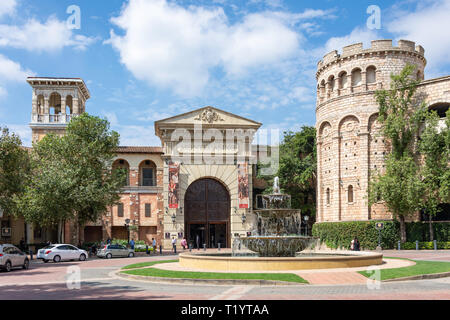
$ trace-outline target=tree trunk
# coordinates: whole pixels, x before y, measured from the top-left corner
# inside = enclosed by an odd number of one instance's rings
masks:
[[[432,222],[432,217],[430,213],[429,216],[429,226],[430,240],[431,242],[434,241],[434,230]]]
[[[403,215],[399,215],[400,225],[400,233],[401,243],[405,243],[406,241],[406,228],[405,219]]]

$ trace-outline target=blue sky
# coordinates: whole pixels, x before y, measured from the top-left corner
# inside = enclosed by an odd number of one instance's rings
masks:
[[[261,122],[269,129],[298,130],[302,124],[315,125],[315,74],[317,62],[326,52],[357,42],[364,42],[366,48],[374,39],[408,39],[424,46],[428,62],[425,77],[431,78],[450,74],[450,0],[359,1],[351,0],[252,0],[248,1],[226,0],[131,0],[127,1],[117,0],[0,0],[0,126],[7,126],[20,135],[25,145],[30,145],[31,132],[28,127],[31,110],[31,89],[25,80],[28,75],[60,77],[80,77],[84,79],[91,93],[85,109],[91,114],[106,117],[121,136],[121,145],[159,145],[159,140],[154,135],[154,121],[209,105]],[[371,5],[377,5],[381,10],[381,28],[370,30],[366,23],[369,17],[366,9]],[[77,5],[81,11],[80,29],[68,29],[66,22],[70,15],[66,11],[70,5]]]

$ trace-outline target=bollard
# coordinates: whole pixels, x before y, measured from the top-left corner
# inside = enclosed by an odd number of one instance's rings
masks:
[[[416,250],[419,250],[419,242],[420,241],[416,240]]]
[[[146,246],[146,254],[149,255],[150,254],[149,249],[147,244]]]
[[[206,250],[206,244],[203,244],[203,248],[205,252]]]
[[[30,248],[29,252],[30,256],[30,260],[33,260],[33,252]]]
[[[401,242],[399,239],[398,244],[398,249],[400,252],[401,248]]]
[[[160,253],[162,256],[162,245],[160,245]]]
[[[434,246],[434,250],[437,250],[437,240],[434,240],[433,242]]]
[[[221,243],[219,241],[218,246],[218,251],[220,251],[221,247]]]
[[[189,247],[189,251],[192,252],[192,244],[190,244]]]

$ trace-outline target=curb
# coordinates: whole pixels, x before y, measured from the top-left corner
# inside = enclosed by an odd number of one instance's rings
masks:
[[[398,278],[392,279],[384,280],[381,282],[393,282],[398,281],[417,280],[436,279],[440,278],[449,277],[450,277],[450,272],[443,272],[445,273],[426,274],[419,275],[407,277]]]
[[[175,284],[196,285],[200,284],[207,285],[223,285],[230,286],[243,285],[266,286],[290,286],[305,285],[305,283],[298,283],[281,281],[269,280],[256,280],[228,279],[198,279],[176,278],[169,278],[146,276],[131,275],[122,273],[119,271],[115,273],[115,277],[126,279],[146,281],[150,282],[165,283]]]

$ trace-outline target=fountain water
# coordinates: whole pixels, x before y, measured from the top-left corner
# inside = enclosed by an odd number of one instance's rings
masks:
[[[297,209],[291,209],[291,196],[280,192],[279,181],[278,177],[275,177],[273,187],[274,193],[266,195],[257,195],[257,209],[253,211],[256,215],[257,225],[256,235],[252,236],[234,239],[232,256],[255,255],[262,257],[295,257],[298,252],[305,249],[318,239],[311,237],[301,236],[301,211]]]

